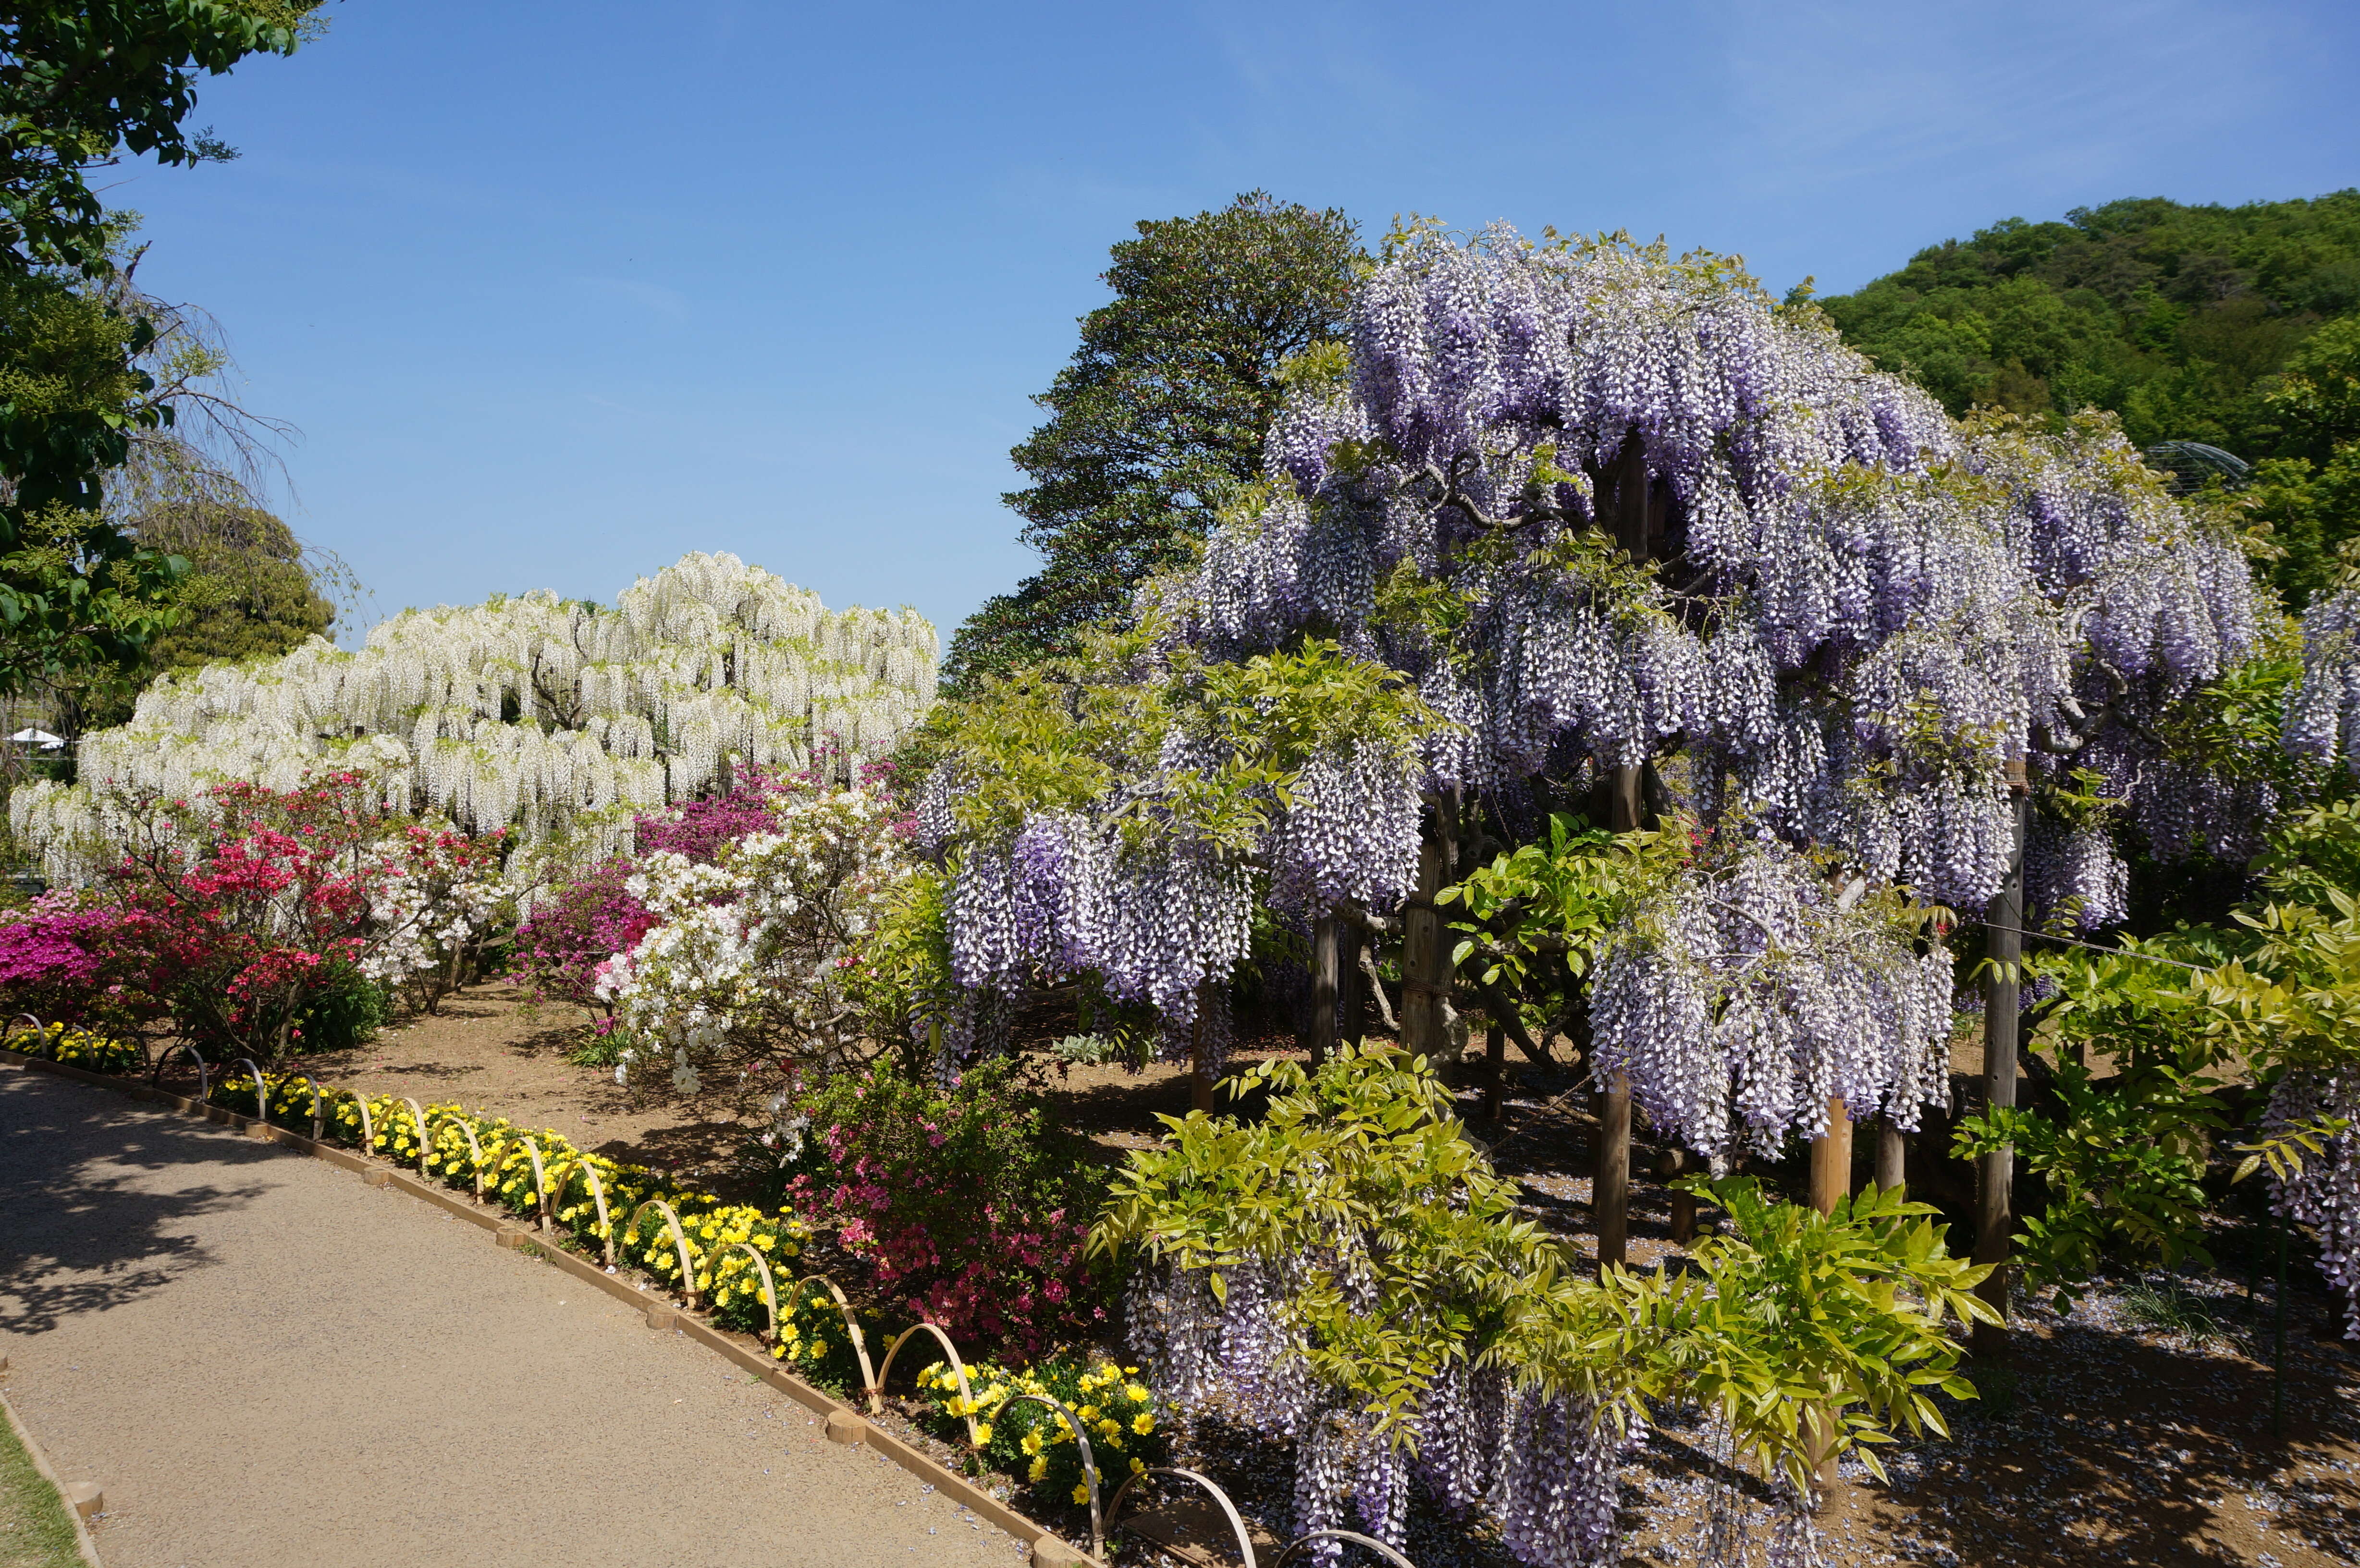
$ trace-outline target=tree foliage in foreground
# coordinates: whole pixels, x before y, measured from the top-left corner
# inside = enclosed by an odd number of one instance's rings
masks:
[[[181,167],[235,155],[210,133],[188,128],[198,81],[258,53],[291,53],[321,0],[48,0],[8,7],[0,17],[0,691],[11,692],[96,668],[134,669],[173,617],[169,599],[182,571],[173,558],[143,549],[105,510],[104,476],[126,463],[137,436],[171,427],[181,365],[155,362],[165,334],[151,313],[126,300],[117,248],[126,224],[103,207],[91,177],[131,154]]]
[[[1339,332],[1359,250],[1354,224],[1338,210],[1316,211],[1253,191],[1221,210],[1138,224],[1139,237],[1115,245],[1104,279],[1116,297],[1082,319],[1081,344],[1049,390],[1035,399],[1052,417],[1011,454],[1033,484],[1003,498],[1026,520],[1022,538],[1043,554],[1043,567],[1013,593],[990,599],[956,635],[945,671],[955,687],[1054,654],[1071,653],[1078,628],[1120,614],[1142,577],[1182,561],[1227,496],[1260,473],[1264,435],[1284,397],[1283,367],[1290,357]]]

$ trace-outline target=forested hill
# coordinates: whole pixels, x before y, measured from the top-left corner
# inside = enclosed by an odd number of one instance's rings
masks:
[[[1906,267],[1851,294],[1819,300],[1850,341],[1885,366],[1912,375],[1958,414],[1983,404],[2029,413],[2067,413],[2092,405],[2118,412],[2133,441],[2200,441],[2249,460],[2276,459],[2258,473],[2254,499],[2289,553],[2277,575],[2298,603],[2330,572],[2333,546],[2360,528],[2360,467],[2351,431],[2290,405],[2289,383],[2315,384],[2333,405],[2360,349],[2360,189],[2309,199],[2225,207],[2137,198],[2070,212],[2061,223],[2014,219],[1918,252]]]

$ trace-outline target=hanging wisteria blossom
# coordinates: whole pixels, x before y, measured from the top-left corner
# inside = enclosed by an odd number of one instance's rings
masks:
[[[212,782],[244,779],[287,789],[329,763],[371,774],[389,806],[434,811],[476,832],[510,827],[525,844],[574,832],[593,855],[624,845],[634,814],[694,797],[714,782],[727,757],[799,772],[821,757],[847,767],[889,754],[923,714],[934,695],[938,643],[932,626],[911,611],[826,611],[815,596],[732,556],[694,553],[625,591],[613,609],[540,591],[467,607],[406,612],[373,628],[364,648],[346,653],[322,638],[256,665],[218,664],[158,681],[140,698],[131,722],[82,739],[77,787],[32,783],[10,799],[15,832],[43,853],[53,879],[74,881],[131,826],[107,809],[106,792],[195,798]]]

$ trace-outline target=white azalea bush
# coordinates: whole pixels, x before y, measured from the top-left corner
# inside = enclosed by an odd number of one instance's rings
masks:
[[[626,1047],[617,1070],[618,1083],[669,1062],[674,1087],[694,1094],[708,1070],[767,1062],[834,1066],[862,1055],[865,1012],[855,994],[862,944],[880,927],[918,868],[909,851],[910,820],[888,794],[866,784],[837,789],[806,785],[775,791],[767,801],[771,825],[726,844],[709,864],[670,851],[648,855],[627,886],[659,921],[635,945],[603,966],[595,989],[634,1043]]]

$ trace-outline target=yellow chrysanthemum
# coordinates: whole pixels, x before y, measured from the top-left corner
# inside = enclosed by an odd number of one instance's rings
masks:
[[[1047,1458],[1043,1457],[1035,1457],[1027,1472],[1028,1481],[1037,1484],[1044,1478],[1047,1467]]]
[[[978,1423],[975,1429],[975,1442],[978,1446],[987,1445],[992,1441],[993,1428],[990,1422]]]
[[[1087,1504],[1090,1498],[1087,1484],[1076,1484],[1072,1494],[1072,1501],[1077,1505]]]
[[[1142,1412],[1134,1417],[1131,1424],[1132,1431],[1137,1434],[1145,1435],[1153,1432],[1154,1423],[1151,1415],[1145,1412]]]
[[[1127,1384],[1123,1391],[1127,1397],[1135,1402],[1145,1404],[1151,1398],[1150,1390],[1142,1385],[1135,1383]]]
[[[1037,1432],[1029,1432],[1021,1439],[1020,1447],[1027,1455],[1037,1455],[1042,1453],[1043,1445],[1041,1437]]]

